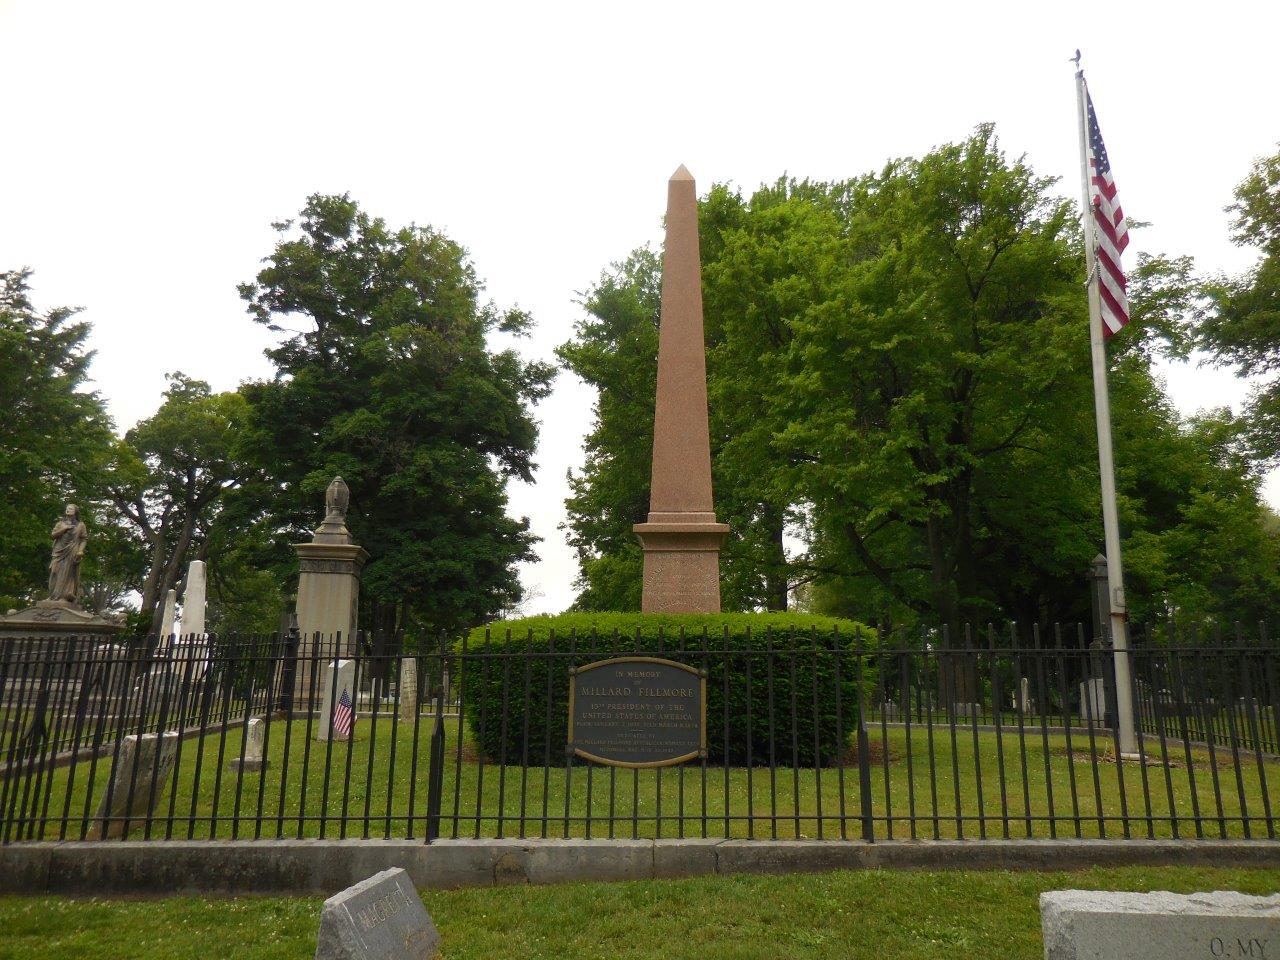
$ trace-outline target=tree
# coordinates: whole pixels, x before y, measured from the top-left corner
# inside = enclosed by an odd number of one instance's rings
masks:
[[[1247,411],[1256,455],[1272,463],[1280,461],[1280,380],[1273,375],[1280,370],[1280,151],[1273,155],[1256,161],[1248,176],[1235,189],[1235,202],[1226,209],[1234,214],[1233,239],[1238,245],[1256,248],[1261,256],[1256,266],[1239,277],[1221,278],[1210,287],[1216,309],[1207,313],[1198,326],[1198,345],[1214,352],[1216,363],[1235,366],[1241,377],[1270,377],[1267,381],[1255,387]]]
[[[77,311],[64,306],[40,313],[31,303],[28,270],[0,272],[0,405],[6,413],[0,420],[0,543],[0,610],[42,597],[49,558],[49,531],[67,501],[89,508],[99,493],[99,472],[106,461],[112,440],[110,420],[98,395],[85,389],[92,353],[84,347],[90,325],[73,319]],[[93,578],[102,559],[91,550],[86,559],[85,578]],[[92,510],[82,511],[94,537],[100,532]]]
[[[554,370],[544,363],[523,361],[514,350],[490,350],[486,338],[493,333],[522,335],[532,322],[525,312],[480,303],[481,286],[463,248],[428,226],[394,229],[364,212],[347,196],[310,196],[297,221],[276,224],[280,239],[255,281],[239,288],[253,319],[287,336],[267,354],[276,367],[275,379],[245,386],[253,412],[246,439],[265,475],[256,488],[275,536],[277,571],[290,570],[288,546],[316,525],[325,487],[339,474],[352,489],[348,526],[372,557],[362,581],[371,627],[448,632],[483,621],[520,599],[515,564],[534,558],[528,520],[507,517],[507,479],[532,480],[537,427],[529,408],[547,394]]]
[[[1077,509],[1080,485],[1066,482],[1058,436],[1088,419],[1087,338],[1073,210],[1022,160],[1006,161],[989,126],[962,143],[941,146],[920,159],[893,162],[880,174],[861,178],[853,192],[851,221],[838,278],[827,297],[797,316],[780,401],[786,424],[777,437],[792,458],[796,495],[813,506],[816,544],[824,563],[844,578],[868,577],[902,609],[957,627],[962,619],[1020,613],[1046,568],[1060,575],[1063,559],[1082,571],[1089,555],[1087,525]],[[1066,515],[1043,536],[1045,516]]]
[[[123,525],[129,530],[140,553],[146,557],[144,577],[137,587],[141,595],[139,615],[143,623],[150,623],[164,597],[184,576],[188,559],[204,558],[200,548],[227,492],[247,480],[253,471],[240,451],[240,435],[247,425],[248,405],[239,392],[213,393],[207,383],[176,373],[167,376],[169,384],[158,412],[130,429],[116,445],[107,482],[111,501]]]
[[[1174,617],[1220,624],[1268,620],[1280,612],[1280,543],[1274,514],[1259,499],[1259,476],[1250,458],[1247,423],[1232,416],[1229,410],[1211,411],[1189,419],[1180,418],[1141,357],[1119,356],[1112,374],[1114,403],[1124,413],[1116,418],[1117,480],[1120,491],[1127,592],[1131,617],[1143,623]]]
[[[786,611],[792,589],[820,574],[807,557],[789,558],[785,548],[786,531],[804,526],[806,505],[796,496],[787,476],[792,460],[774,441],[779,424],[777,403],[794,333],[792,319],[825,297],[843,244],[850,185],[803,182],[781,179],[746,198],[721,186],[713,187],[700,208],[700,217],[709,336],[709,401],[714,413],[718,501],[736,532],[726,545],[726,594],[742,607]]]
[[[842,184],[774,183],[748,198],[714,186],[699,204],[716,512],[733,527],[721,567],[726,609],[777,606],[780,586],[801,587],[810,610],[841,616],[952,624],[990,617],[1043,623],[1089,617],[1084,575],[1103,543],[1081,242],[1075,212],[1022,160],[1006,160],[989,127],[965,140]],[[1130,605],[1137,616],[1225,616],[1230,609],[1263,610],[1275,523],[1258,499],[1256,478],[1240,454],[1239,426],[1218,416],[1185,422],[1170,405],[1150,369],[1153,356],[1187,351],[1188,335],[1206,311],[1202,291],[1188,258],[1140,257],[1131,284],[1133,324],[1109,345],[1122,527],[1130,544]],[[642,251],[601,279],[584,301],[589,315],[558,355],[600,392],[584,470],[573,477],[568,528],[582,565],[580,607],[634,609],[639,592],[640,557],[630,528],[647,507],[659,277],[657,258]],[[798,557],[782,551],[786,530],[808,543]]]
[[[631,527],[648,516],[660,301],[660,262],[651,250],[638,250],[599,280],[583,302],[589,317],[575,325],[575,339],[557,348],[557,355],[571,371],[598,390],[594,426],[584,442],[586,461],[580,473],[569,475],[571,494],[567,501],[566,535],[580,562],[578,609],[631,611],[640,610],[642,554]]]

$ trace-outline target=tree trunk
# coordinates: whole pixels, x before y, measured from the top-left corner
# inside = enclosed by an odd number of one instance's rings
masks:
[[[788,571],[784,543],[785,522],[783,511],[767,503],[762,510],[762,523],[767,527],[769,550],[765,567],[765,580],[766,608],[770,611],[786,611],[788,607]]]
[[[951,560],[956,599],[957,615],[965,614],[972,615],[974,611],[972,605],[977,597],[977,586],[976,561],[972,535],[971,511],[972,485],[972,470],[965,469],[952,483],[954,493],[951,498],[951,513],[955,527],[954,544]]]
[[[170,589],[174,589],[179,577],[182,563],[189,549],[195,525],[193,511],[189,511],[171,555],[165,565],[158,593],[158,599],[162,601],[166,598]]]
[[[943,652],[939,658],[939,695],[944,708],[952,709],[957,705],[970,704],[976,702],[978,690],[975,660],[965,650],[968,645],[961,625],[954,581],[951,576],[950,556],[947,550],[947,537],[940,517],[930,517],[927,525],[932,589],[940,628],[945,629],[946,647],[956,653]]]
[[[147,622],[153,621],[159,595],[159,587],[164,561],[164,532],[162,528],[150,534],[151,546],[151,560],[146,579],[143,586],[140,613]]]

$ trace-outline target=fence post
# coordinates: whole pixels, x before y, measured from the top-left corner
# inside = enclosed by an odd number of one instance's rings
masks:
[[[866,729],[864,695],[865,691],[863,662],[864,654],[861,627],[855,629],[857,728],[860,806],[860,811],[862,826],[862,839],[867,842],[874,842],[874,836],[869,738]]]
[[[445,758],[445,731],[444,710],[445,688],[442,682],[436,693],[436,715],[430,742],[428,778],[427,819],[425,834],[425,842],[429,844],[439,838],[442,801],[443,773]],[[442,637],[440,644],[439,655],[442,677],[445,658],[445,641]]]
[[[281,638],[283,640],[282,649],[283,659],[279,692],[275,709],[280,716],[287,716],[292,713],[294,705],[297,665],[300,643],[300,634],[295,617]]]
[[[1092,680],[1095,675],[1103,680],[1103,725],[1114,732],[1119,729],[1116,687],[1115,658],[1111,635],[1108,562],[1104,554],[1098,554],[1091,565],[1088,578],[1092,618],[1093,638],[1090,646],[1096,653],[1088,659],[1090,669],[1086,681]]]

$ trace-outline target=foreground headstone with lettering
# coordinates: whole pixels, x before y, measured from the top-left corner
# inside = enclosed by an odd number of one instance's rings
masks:
[[[439,953],[440,937],[405,870],[395,867],[381,872],[326,900],[323,906],[315,960],[429,960]]]
[[[1252,960],[1280,960],[1280,895],[1261,897],[1226,891],[1185,895],[1166,892],[1138,893],[1067,890],[1041,894],[1040,905],[1046,960]]]
[[[130,829],[141,827],[160,801],[166,795],[175,760],[179,736],[175,731],[159,734],[127,735],[120,744],[106,789],[102,794],[89,839],[107,839],[123,837],[128,818]]]

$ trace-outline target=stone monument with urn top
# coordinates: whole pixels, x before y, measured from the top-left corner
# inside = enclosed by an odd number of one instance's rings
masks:
[[[303,658],[321,655],[329,658],[348,655],[354,651],[361,573],[369,555],[361,546],[355,544],[345,522],[350,496],[349,489],[341,477],[335,477],[326,490],[324,519],[309,542],[293,545],[299,559],[299,580],[297,598],[297,619],[301,642],[299,653]],[[297,672],[304,692],[307,688],[308,670]]]

